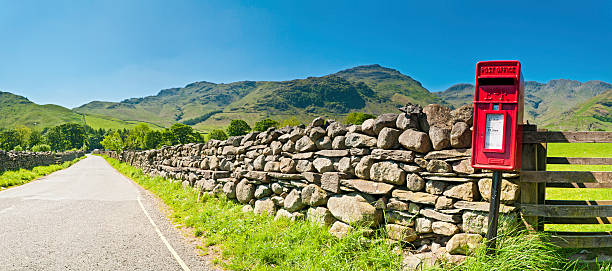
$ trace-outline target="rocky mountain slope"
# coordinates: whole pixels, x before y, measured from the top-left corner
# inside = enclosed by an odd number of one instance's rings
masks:
[[[417,81],[395,70],[376,65],[366,65],[345,70],[326,76],[277,82],[271,81],[245,81],[226,84],[218,84],[207,82],[196,82],[181,88],[166,89],[153,96],[129,99],[118,103],[104,102],[92,102],[74,109],[76,112],[115,117],[125,120],[138,120],[150,122],[163,126],[168,126],[175,122],[186,122],[201,130],[226,126],[231,119],[240,118],[252,123],[267,117],[278,119],[289,118],[294,116],[303,121],[319,116],[341,118],[350,112],[357,111],[378,114],[392,111],[408,102],[424,104],[440,102],[439,98],[426,89]]]

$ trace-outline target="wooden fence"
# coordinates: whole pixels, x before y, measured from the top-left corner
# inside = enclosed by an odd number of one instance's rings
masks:
[[[547,143],[612,143],[612,132],[557,132],[538,130],[534,125],[526,125],[523,130],[523,149],[521,177],[521,192],[520,207],[523,220],[529,229],[540,231],[544,230],[544,224],[612,224],[612,200],[596,201],[568,200],[545,200],[545,192],[547,187],[579,188],[590,188],[594,189],[607,188],[612,188],[612,172],[576,171],[546,171],[546,164],[612,165],[612,158],[547,157]],[[551,232],[551,242],[561,247],[576,248],[597,248],[612,247],[612,232]]]

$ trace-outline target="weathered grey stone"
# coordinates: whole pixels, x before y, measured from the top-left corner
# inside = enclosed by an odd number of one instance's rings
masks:
[[[321,226],[329,226],[333,224],[336,220],[328,209],[324,207],[312,207],[314,208],[309,208],[307,212],[307,220],[313,223],[317,224]]]
[[[396,128],[396,122],[398,115],[394,113],[387,113],[379,116],[375,119],[373,127],[373,132],[378,135],[384,128]]]
[[[418,117],[415,115],[411,115],[404,113],[398,115],[396,122],[396,126],[397,128],[402,130],[413,129],[418,129],[419,127]]]
[[[282,150],[282,151],[287,152],[291,152],[291,153],[296,151],[295,147],[295,143],[294,142],[289,140],[283,145]]]
[[[462,226],[463,231],[467,233],[486,234],[488,229],[488,213],[467,211],[463,213],[462,218],[463,223]]]
[[[450,110],[449,108],[438,104],[431,104],[423,107],[423,112],[426,116],[427,122],[430,128],[435,126],[442,127],[450,127],[452,124]]]
[[[349,151],[352,156],[362,156],[369,155],[370,153],[370,149],[368,148],[351,148]]]
[[[321,150],[314,153],[317,155],[327,157],[342,157],[349,156],[349,151],[347,150]]]
[[[267,162],[264,167],[264,171],[269,172],[276,172],[280,171],[280,164],[281,163],[277,162],[269,161],[271,162]]]
[[[324,127],[326,123],[325,119],[321,117],[318,117],[314,119],[313,120],[310,124],[311,127]]]
[[[338,136],[342,136],[346,134],[348,130],[347,129],[345,126],[338,122],[334,122],[329,125],[326,130],[327,130],[327,134],[328,136],[333,138]]]
[[[515,202],[519,197],[520,190],[520,186],[502,178],[501,188],[501,192],[500,201],[504,203],[508,203],[510,204]],[[491,193],[492,179],[488,178],[483,178],[478,183],[478,187],[481,195],[484,200],[490,201]]]
[[[400,164],[400,168],[401,168],[408,173],[415,173],[423,171],[421,167],[413,165],[404,164]]]
[[[453,254],[461,254],[465,255],[478,248],[482,243],[483,237],[479,234],[460,233],[455,235],[447,242],[446,249],[448,253]]]
[[[292,213],[284,209],[279,209],[276,214],[276,215],[274,219],[275,221],[281,219],[291,219],[292,217]]]
[[[326,135],[326,132],[323,128],[319,127],[312,127],[314,128],[310,128],[308,135],[309,137],[312,141],[316,141]]]
[[[447,185],[446,183],[437,181],[427,181],[425,187],[425,191],[428,193],[438,195],[442,194]]]
[[[327,191],[329,191],[333,193],[338,193],[340,190],[340,174],[336,172],[327,172],[322,174],[320,180],[322,190],[323,189]]]
[[[432,223],[432,231],[437,234],[448,236],[451,236],[455,234],[459,231],[459,228],[455,225],[448,222],[436,221]]]
[[[224,184],[223,188],[223,192],[226,196],[228,198],[232,199],[236,198],[236,184],[233,182],[228,182]]]
[[[243,179],[237,184],[236,189],[236,197],[239,202],[244,204],[249,202],[254,197],[255,187],[253,184],[248,183],[248,179]]]
[[[361,126],[361,132],[366,133],[364,134],[375,136],[376,134],[374,131],[374,126],[375,120],[373,119],[368,119],[363,122]]]
[[[399,143],[398,139],[401,133],[401,131],[399,130],[386,127],[382,129],[378,137],[377,146],[378,147],[384,149],[394,149],[400,146]]]
[[[301,160],[310,159],[314,157],[314,152],[305,152],[303,153],[297,153],[292,155],[292,158],[295,160]]]
[[[308,205],[313,207],[325,205],[327,202],[327,192],[320,187],[314,184],[310,184],[303,188],[303,189],[301,193],[303,202]]]
[[[427,218],[419,217],[421,218],[417,218],[415,224],[416,231],[419,233],[428,233],[432,232],[432,220]]]
[[[417,239],[418,237],[417,233],[412,228],[400,225],[394,224],[386,224],[385,227],[387,234],[387,235],[390,239],[407,242],[411,242]]]
[[[290,158],[281,158],[281,159],[279,164],[280,172],[285,173],[293,173],[297,172],[296,169],[296,165],[295,161]]]
[[[341,239],[342,238],[347,235],[351,229],[352,231],[352,227],[340,221],[335,221],[337,222],[334,222],[329,231],[331,235]]]
[[[309,172],[314,170],[314,168],[311,162],[307,160],[297,160],[296,166],[296,170],[299,172]]]
[[[271,189],[274,194],[279,195],[283,193],[283,187],[278,183],[272,183],[271,185]]]
[[[254,206],[253,211],[255,214],[264,215],[274,215],[275,211],[275,205],[273,201],[269,198],[264,198],[266,199],[256,200]]]
[[[427,170],[428,172],[441,173],[445,173],[452,172],[452,167],[446,162],[442,160],[430,160],[427,165]]]
[[[284,198],[281,196],[275,196],[271,197],[272,202],[273,200],[274,205],[280,207],[281,209],[284,205]]]
[[[451,146],[450,137],[451,130],[447,128],[443,127],[433,126],[434,127],[430,127],[429,133],[429,137],[431,141],[433,149],[436,150],[440,150],[445,149]]]
[[[468,158],[469,159],[464,159],[453,163],[452,167],[454,172],[460,173],[463,174],[473,174],[475,173],[475,169],[471,167],[470,163],[470,159]]]
[[[300,152],[307,152],[314,151],[316,150],[316,146],[314,142],[308,137],[307,136],[303,136],[298,140],[297,141],[295,145],[295,149]]]
[[[399,168],[399,164],[392,162],[379,162],[375,163],[371,166],[370,173],[370,179],[380,182],[384,182],[399,185],[405,184],[406,172]]]
[[[341,180],[341,184],[345,186],[367,194],[376,195],[384,195],[389,193],[395,186],[389,184],[358,179],[350,179],[348,180]]]
[[[216,183],[214,179],[207,179],[203,181],[202,188],[203,189],[206,191],[212,191],[216,185]]]
[[[348,133],[345,137],[345,144],[347,147],[354,148],[372,147],[376,146],[378,140],[374,137],[357,133]]]
[[[398,139],[399,143],[404,147],[409,150],[416,151],[416,152],[425,153],[429,152],[432,148],[431,142],[429,137],[426,133],[410,129],[403,132]]]
[[[403,211],[407,211],[409,207],[409,204],[405,202],[403,202],[394,198],[390,198],[386,205],[386,209],[391,210]]]
[[[370,171],[371,167],[375,162],[375,160],[370,156],[364,156],[357,164],[355,168],[355,175],[360,178],[363,179],[370,179]]]
[[[302,175],[307,181],[307,182],[312,183],[319,184],[321,179],[322,174],[311,172],[303,172]]]
[[[472,139],[472,134],[470,128],[468,124],[464,122],[458,122],[453,125],[450,136],[450,143],[453,148],[470,148]]]
[[[488,202],[476,202],[462,201],[458,201],[452,206],[459,209],[466,210],[479,211],[488,212],[490,205]],[[516,210],[516,207],[510,206],[504,204],[500,204],[499,212],[502,213],[510,213]]]
[[[353,163],[351,162],[351,158],[347,157],[344,157],[340,159],[337,165],[337,167],[338,171],[348,175],[351,176],[355,174],[354,171]]]
[[[444,196],[471,201],[475,201],[479,199],[478,186],[473,182],[462,183],[464,184],[453,185],[449,186],[443,194]]]
[[[404,201],[408,201],[418,203],[426,204],[431,205],[435,205],[436,199],[437,201],[438,196],[422,192],[415,192],[403,190],[397,190],[397,189],[392,192],[392,196]]]
[[[282,149],[282,143],[279,141],[273,141],[270,145],[271,150],[273,155],[279,155],[281,153]]]
[[[357,223],[376,226],[381,221],[382,213],[369,203],[365,195],[354,193],[349,194],[332,196],[328,200],[327,206],[335,218],[349,224]]]
[[[253,165],[254,169],[259,171],[264,170],[266,162],[265,161],[265,157],[264,155],[260,155],[253,161]]]
[[[254,194],[255,198],[260,199],[272,195],[272,191],[268,185],[258,185],[256,189]]]
[[[444,159],[459,158],[470,157],[471,155],[471,149],[449,149],[447,150],[442,150],[429,152],[424,158],[428,160],[433,159]]]
[[[446,214],[438,212],[433,209],[430,208],[420,209],[420,214],[426,217],[431,218],[437,220],[454,223],[457,223],[461,221],[461,217],[457,215]]]
[[[414,152],[410,151],[400,150],[390,150],[378,149],[374,149],[371,153],[371,157],[378,160],[392,160],[400,162],[409,163],[413,161],[415,156]]]
[[[407,184],[407,188],[412,191],[422,191],[425,186],[425,182],[419,175],[412,173],[409,177],[406,184]]]
[[[345,144],[346,137],[344,136],[337,136],[333,138],[332,143],[332,149],[338,150],[347,148],[346,147],[346,142]]]
[[[473,105],[471,104],[466,104],[450,112],[451,118],[453,123],[461,122],[465,122],[468,126],[472,126],[473,122]]]
[[[436,210],[449,209],[453,208],[455,200],[452,199],[444,196],[442,196],[438,198],[436,202],[435,207]]]
[[[297,189],[293,189],[285,198],[284,204],[284,208],[287,210],[291,212],[298,211],[304,208],[305,206],[301,194]]]
[[[329,172],[334,170],[334,168],[333,164],[331,160],[326,158],[317,158],[313,161],[313,165],[316,170],[320,173],[322,173]]]
[[[330,137],[326,136],[323,137],[315,141],[315,143],[316,147],[320,150],[328,150],[332,148],[332,141]]]

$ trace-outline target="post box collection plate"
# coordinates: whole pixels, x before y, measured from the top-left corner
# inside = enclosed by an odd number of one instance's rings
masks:
[[[509,171],[520,169],[521,145],[522,130],[520,131],[523,120],[524,86],[520,63],[516,61],[485,61],[477,63],[476,81],[474,103],[474,117],[471,164],[474,168]]]

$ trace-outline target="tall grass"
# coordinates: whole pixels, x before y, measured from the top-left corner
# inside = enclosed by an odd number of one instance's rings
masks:
[[[86,157],[85,156],[69,161],[65,162],[61,164],[55,164],[47,166],[41,166],[35,167],[30,170],[22,169],[15,171],[7,171],[0,173],[0,187],[8,188],[8,187],[21,185],[36,179],[50,174],[54,172],[68,167]]]
[[[104,157],[113,167],[142,186],[160,197],[173,211],[172,218],[181,225],[193,228],[195,235],[202,238],[203,244],[202,250],[217,257],[216,263],[229,270],[402,270],[401,257],[395,252],[396,248],[393,244],[386,241],[383,230],[376,231],[373,237],[364,238],[363,229],[354,230],[341,240],[329,235],[327,227],[320,227],[302,220],[292,222],[286,219],[275,220],[270,216],[262,216],[241,212],[241,206],[221,197],[203,195],[198,203],[198,193],[193,188],[183,188],[180,183],[175,183],[160,177],[151,177],[145,174],[141,170],[111,158]],[[544,241],[546,236],[527,233],[512,223],[501,223],[505,225],[500,229],[497,256],[490,256],[485,253],[484,247],[474,252],[466,261],[459,265],[442,264],[425,270],[479,271],[511,270],[584,270],[575,263],[569,263],[560,250]]]

